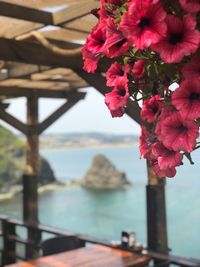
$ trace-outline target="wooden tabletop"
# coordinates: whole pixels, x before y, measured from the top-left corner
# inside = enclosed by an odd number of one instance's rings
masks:
[[[150,259],[148,256],[136,254],[135,253],[123,251],[118,249],[114,249],[103,246],[98,245],[90,248],[82,248],[62,253],[56,254],[50,256],[42,257],[34,260],[8,265],[6,266],[13,267],[125,267],[142,266],[146,266]]]

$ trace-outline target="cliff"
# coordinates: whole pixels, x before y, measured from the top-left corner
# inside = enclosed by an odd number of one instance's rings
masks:
[[[125,173],[118,170],[104,155],[98,155],[94,157],[94,158],[91,166],[84,177],[83,178],[81,182],[81,184],[83,187],[95,189],[115,189],[123,187],[130,184],[130,183],[127,178]]]
[[[25,143],[21,141],[10,131],[4,127],[0,126],[0,192],[5,191],[5,187],[7,189],[11,186],[18,184],[21,184],[21,178],[25,168]],[[48,162],[44,158],[40,158],[39,184],[44,185],[49,183],[56,182],[56,179],[52,170]]]

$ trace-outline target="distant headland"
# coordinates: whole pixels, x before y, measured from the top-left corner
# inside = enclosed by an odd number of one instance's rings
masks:
[[[77,133],[55,134],[50,134],[42,135],[40,138],[40,147],[42,150],[45,149],[54,149],[77,148],[84,148],[89,147],[93,148],[100,147],[125,146],[134,146],[138,144],[138,136],[136,135],[124,134],[117,135],[119,134],[106,133],[92,132],[88,132],[86,133]]]

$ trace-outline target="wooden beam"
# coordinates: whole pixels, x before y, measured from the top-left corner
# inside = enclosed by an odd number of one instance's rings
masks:
[[[56,25],[62,24],[78,18],[85,15],[90,14],[91,10],[99,7],[100,6],[98,1],[90,0],[81,0],[81,1],[76,3],[70,4],[70,6],[64,8],[52,14],[53,18],[53,24]]]
[[[49,70],[49,67],[34,65],[21,63],[13,62],[6,62],[5,68],[8,70],[8,78],[14,78],[27,77],[25,76],[30,77],[28,76],[34,73],[39,73],[41,71]]]
[[[88,87],[88,83],[80,77],[70,69],[62,68],[56,68],[48,70],[33,74],[31,74],[31,80],[38,81],[47,81],[66,82],[70,84],[73,88],[83,88]]]
[[[104,95],[109,92],[110,92],[110,90],[107,86],[106,88],[106,79],[99,73],[94,74],[90,75],[83,71],[78,71],[77,74],[82,78],[90,85],[95,88],[101,93]],[[129,99],[127,103],[126,110],[126,114],[132,118],[135,121],[141,125],[144,123],[141,119],[140,116],[140,108],[137,103]]]
[[[12,40],[4,38],[0,38],[0,59],[8,61],[23,62],[23,63],[39,65],[55,67],[59,67],[70,68],[76,70],[82,70],[83,64],[82,55],[70,56],[64,57],[53,53],[45,48],[39,44],[31,42],[26,41],[22,41]],[[110,64],[110,61],[106,60],[102,60],[99,65],[98,71],[105,72]],[[76,48],[77,48],[77,44],[71,43],[70,46]],[[69,43],[66,43],[66,46],[62,46],[62,48],[69,48]]]
[[[34,22],[36,22],[44,24],[49,25],[53,24],[52,15],[52,13],[42,10],[24,6],[22,5],[15,4],[2,1],[0,1],[0,15],[14,18],[22,20],[26,20]]]
[[[8,108],[10,104],[11,103],[7,103],[3,102],[0,100],[0,110],[4,110]]]
[[[74,91],[77,89],[76,84],[72,85],[71,85],[66,81],[61,82],[55,81],[33,81],[26,79],[10,79],[6,80],[0,81],[0,95],[4,96],[17,97],[22,96],[31,97],[38,96],[36,97],[58,98],[66,98],[69,96],[73,95]],[[78,84],[81,86],[78,88],[82,88],[88,86],[85,84]]]
[[[50,12],[43,9],[38,9],[26,6],[15,4],[17,3],[10,3],[2,1],[0,1],[0,15],[28,21],[35,22],[47,25],[57,25],[70,21],[79,17],[90,13],[91,9],[93,9],[99,7],[99,3],[97,1],[87,0],[82,0],[82,1],[75,3],[68,3],[66,7],[64,7],[58,11],[54,12]]]
[[[25,63],[30,64],[41,65],[55,67],[63,67],[75,69],[81,69],[83,64],[81,54],[77,56],[66,57],[66,59],[62,56],[57,56],[59,55],[53,53],[45,48],[39,44],[26,41],[20,41],[12,40],[4,38],[0,38],[0,59],[8,61],[12,61]],[[77,47],[77,45],[74,46]],[[68,44],[67,47],[68,49]]]
[[[27,125],[22,122],[4,110],[0,109],[0,119],[4,121],[13,127],[21,132],[26,135],[27,133],[28,135],[28,129]]]
[[[41,134],[43,132],[57,120],[65,113],[70,109],[79,101],[85,97],[86,93],[77,93],[73,98],[69,98],[67,102],[65,103],[55,111],[47,118],[42,122],[40,123],[38,133]]]

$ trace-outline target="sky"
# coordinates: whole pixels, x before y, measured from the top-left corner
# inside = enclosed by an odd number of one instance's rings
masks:
[[[87,91],[86,99],[82,100],[71,109],[65,114],[56,122],[45,131],[45,133],[60,133],[83,132],[92,132],[90,131],[101,132],[119,134],[139,134],[140,130],[138,125],[131,119],[126,115],[120,118],[112,118],[109,111],[104,103],[104,97],[98,92],[94,89],[90,87],[81,91]],[[39,116],[41,121],[54,111],[60,105],[65,101],[63,100],[45,99],[41,99],[39,103]],[[11,103],[8,109],[9,112],[21,120],[25,122],[26,120],[26,98],[20,98],[18,99],[8,101]],[[8,127],[13,130],[15,129]]]

